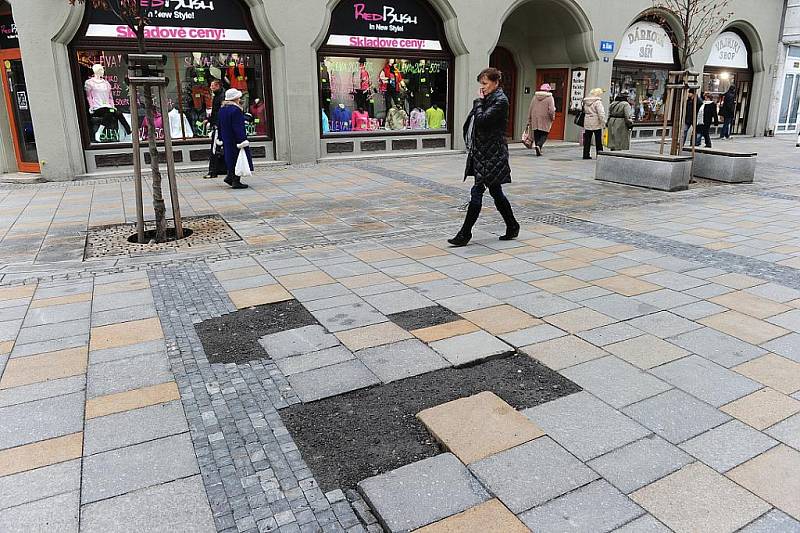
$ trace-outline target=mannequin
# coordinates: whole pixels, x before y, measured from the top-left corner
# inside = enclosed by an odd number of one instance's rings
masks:
[[[434,103],[430,108],[425,111],[427,121],[427,125],[429,129],[441,129],[446,126],[445,119],[445,112],[438,104]]]
[[[379,75],[380,85],[380,91],[383,92],[387,119],[389,112],[395,104],[399,93],[404,84],[403,77],[396,64],[396,59],[389,59]]]
[[[249,100],[248,80],[244,63],[241,59],[238,53],[232,53],[228,62],[227,77],[229,81],[230,88],[234,88],[237,89],[243,93],[242,100],[242,105],[247,109]]]
[[[411,112],[410,117],[410,126],[412,130],[422,130],[427,129],[427,119],[425,111],[419,107],[415,107]]]
[[[323,61],[320,64],[321,100],[322,108],[329,117],[331,113],[332,90],[330,75],[327,66]]]
[[[343,103],[339,103],[337,107],[333,111],[333,115],[331,118],[330,130],[333,132],[351,131],[351,126],[352,114]]]
[[[367,107],[367,101],[370,94],[370,86],[371,84],[370,75],[366,67],[366,59],[362,57],[363,58],[359,58],[359,65],[358,80],[354,89],[354,95],[357,108],[364,109]]]
[[[368,131],[370,127],[370,118],[368,113],[363,107],[359,107],[357,110],[352,113],[352,125],[353,123],[352,131]]]
[[[408,118],[408,115],[399,102],[389,111],[386,123],[387,129],[392,130],[401,130],[405,129]]]
[[[186,79],[191,83],[191,96],[193,109],[199,112],[212,109],[212,104],[213,96],[209,88],[210,74],[209,70],[204,64],[201,52],[192,52],[192,56],[191,65],[187,68]]]
[[[130,125],[120,111],[116,109],[113,97],[111,84],[105,78],[104,66],[98,64],[92,65],[93,77],[86,81],[84,87],[89,108],[90,116],[101,119],[101,123],[95,135],[95,142],[114,141],[118,140],[115,134],[118,124],[122,125],[127,135],[131,133]],[[106,136],[106,129],[112,134]]]
[[[188,118],[184,116],[182,117],[180,112],[174,105],[168,114],[170,134],[172,139],[191,138],[195,136]]]
[[[250,107],[250,113],[254,116],[255,134],[261,136],[267,136],[267,128],[266,105],[260,98],[255,98],[252,105]]]

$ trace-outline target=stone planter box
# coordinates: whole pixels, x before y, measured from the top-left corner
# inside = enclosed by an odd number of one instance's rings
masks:
[[[595,179],[605,181],[671,192],[684,190],[688,189],[691,176],[691,157],[637,153],[622,151],[604,151],[598,153]]]
[[[694,176],[729,183],[753,183],[757,157],[757,153],[747,152],[735,152],[699,147],[695,149]],[[691,154],[691,148],[683,148],[683,154]]]

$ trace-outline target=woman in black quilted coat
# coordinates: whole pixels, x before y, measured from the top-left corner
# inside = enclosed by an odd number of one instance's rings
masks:
[[[464,179],[474,175],[475,183],[471,190],[471,196],[463,226],[456,236],[448,241],[452,246],[466,246],[472,237],[471,231],[480,214],[484,192],[488,189],[491,196],[506,225],[506,232],[499,240],[512,240],[518,236],[520,227],[514,217],[512,208],[502,189],[502,185],[511,183],[511,175],[507,142],[505,134],[509,116],[509,101],[500,86],[501,72],[494,68],[487,68],[477,78],[481,86],[479,98],[475,99],[473,107],[464,126],[464,135],[468,153]]]

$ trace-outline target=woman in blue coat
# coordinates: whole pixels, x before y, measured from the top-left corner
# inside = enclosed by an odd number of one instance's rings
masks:
[[[224,147],[224,155],[228,171],[227,176],[224,181],[234,189],[245,189],[249,186],[240,182],[240,177],[235,174],[235,168],[240,149],[245,150],[251,171],[254,167],[245,128],[245,116],[241,106],[242,91],[232,88],[226,91],[225,98],[218,115],[218,133]]]

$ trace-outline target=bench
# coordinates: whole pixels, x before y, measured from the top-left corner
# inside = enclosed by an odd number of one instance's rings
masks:
[[[749,152],[736,152],[707,148],[695,147],[694,176],[727,183],[753,183],[757,157],[757,153]],[[683,153],[691,154],[691,148],[683,148]]]
[[[605,181],[671,192],[684,190],[688,189],[691,175],[691,156],[678,156],[637,153],[625,151],[604,151],[598,153],[595,179]]]

